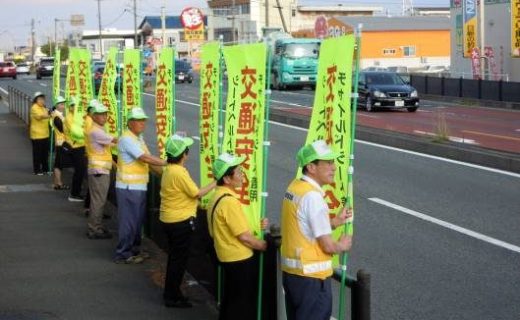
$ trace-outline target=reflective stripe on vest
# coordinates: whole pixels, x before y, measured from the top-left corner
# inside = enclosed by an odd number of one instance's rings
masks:
[[[54,121],[56,117],[60,118],[62,122],[62,127],[63,125],[64,117],[59,113],[56,110],[52,112],[52,115],[50,121],[50,125],[54,132],[55,146],[62,146],[64,141],[65,141],[65,135],[64,133],[59,131],[54,125]]]
[[[297,269],[301,271],[306,275],[325,271],[329,271],[332,267],[332,262],[330,261],[316,262],[314,263],[302,264],[302,262],[298,260],[282,257],[282,266],[292,269]]]
[[[110,171],[112,167],[112,158],[110,148],[112,147],[109,145],[105,145],[101,151],[95,149],[90,138],[90,136],[94,130],[102,130],[104,133],[104,129],[96,125],[92,124],[85,132],[85,140],[86,144],[85,147],[88,159],[88,169],[99,169],[106,170]]]

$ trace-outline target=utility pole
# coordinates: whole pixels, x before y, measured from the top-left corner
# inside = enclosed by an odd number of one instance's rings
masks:
[[[265,27],[268,28],[269,26],[269,0],[265,0]]]
[[[100,58],[102,61],[103,57],[103,48],[102,33],[101,14],[101,0],[97,0],[98,12],[98,22],[99,38],[99,42]]]
[[[479,9],[479,16],[480,45],[480,57],[486,57],[484,56],[485,50],[485,12],[484,10],[485,2],[484,0],[480,0]],[[484,80],[487,78],[486,73],[486,69],[487,59],[483,58],[480,65],[481,69],[481,75]]]
[[[162,33],[162,46],[165,47],[166,45],[166,37],[165,30],[166,26],[165,19],[166,19],[165,14],[165,0],[163,0],[163,5],[161,8],[161,15]]]
[[[137,9],[136,0],[133,0],[133,4],[134,20],[134,48],[137,48]]]
[[[35,54],[36,50],[36,46],[35,31],[35,21],[33,17],[31,20],[31,59],[33,62],[34,63]]]
[[[232,40],[234,44],[236,42],[235,29],[236,10],[236,4],[235,0],[233,0],[232,3]]]

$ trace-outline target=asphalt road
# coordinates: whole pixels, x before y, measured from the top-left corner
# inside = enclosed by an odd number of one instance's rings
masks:
[[[372,274],[372,319],[419,319],[423,320],[444,319],[520,319],[520,231],[520,175],[480,167],[358,141],[356,146],[355,175],[355,197],[356,209],[354,245],[350,259],[349,272],[353,275],[360,267]],[[296,165],[294,155],[306,136],[306,130],[272,122],[270,129],[271,146],[269,163],[267,212],[272,222],[278,222],[282,195],[289,181],[294,177]],[[198,113],[198,84],[177,84],[177,105],[178,129],[194,136],[198,135],[197,117]],[[37,81],[20,78],[19,80],[0,80],[0,88],[7,89],[7,85],[13,85],[29,93],[39,90],[50,93],[51,80]],[[273,107],[278,103],[300,103],[301,94],[274,92]],[[192,151],[188,166],[194,178],[198,180],[198,153]],[[148,114],[152,114],[154,96],[146,94],[143,99]],[[149,125],[146,134],[147,143],[154,145],[154,127]]]

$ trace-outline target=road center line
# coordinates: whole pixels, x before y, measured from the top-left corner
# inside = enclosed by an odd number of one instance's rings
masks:
[[[39,83],[40,86],[47,87],[47,84],[43,83]]]
[[[494,238],[485,235],[450,223],[427,215],[404,207],[398,205],[378,198],[369,198],[370,201],[374,202],[401,212],[415,217],[438,225],[460,233],[471,237],[511,251],[518,253],[520,253],[520,247],[516,246]]]

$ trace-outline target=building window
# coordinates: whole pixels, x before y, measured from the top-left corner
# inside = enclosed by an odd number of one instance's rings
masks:
[[[396,51],[395,49],[383,49],[383,55],[395,55]]]
[[[415,56],[416,54],[416,47],[414,46],[404,46],[403,49],[403,55],[408,57],[411,56]]]

